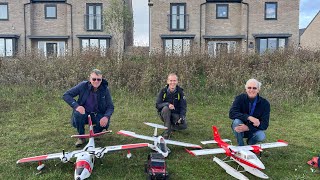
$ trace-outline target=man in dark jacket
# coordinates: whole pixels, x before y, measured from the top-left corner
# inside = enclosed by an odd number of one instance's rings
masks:
[[[102,74],[100,70],[95,69],[90,72],[89,81],[84,81],[80,83],[74,87],[65,92],[63,96],[64,101],[68,103],[73,109],[72,118],[71,117],[72,124],[77,130],[80,136],[85,133],[85,124],[88,124],[88,115],[90,115],[93,123],[94,125],[95,123],[94,130],[95,133],[100,132],[104,129],[108,129],[110,123],[110,119],[112,114],[114,110],[114,106],[112,100],[108,87],[108,82],[104,79],[102,79]],[[85,143],[85,139],[78,139],[75,145],[78,147]],[[78,96],[77,102],[74,97]]]
[[[187,128],[186,113],[187,104],[186,103],[186,99],[182,88],[177,85],[178,83],[178,78],[176,74],[172,73],[168,75],[167,83],[166,87],[162,89],[159,93],[157,97],[156,103],[156,107],[159,113],[161,119],[164,123],[164,125],[168,128],[163,134],[164,139],[168,139],[170,135],[172,130],[182,130]]]
[[[237,96],[234,101],[230,109],[229,114],[229,118],[233,120],[232,125],[232,129],[234,133],[237,140],[239,146],[243,146],[244,144],[243,138],[247,138],[247,144],[252,145],[262,141],[266,138],[264,131],[268,128],[269,124],[270,110],[270,105],[268,101],[260,96],[259,97],[260,86],[261,88],[261,83],[255,79],[249,79],[245,85],[246,93]]]

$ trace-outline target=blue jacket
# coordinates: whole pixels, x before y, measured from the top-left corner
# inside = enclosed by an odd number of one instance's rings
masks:
[[[178,86],[176,86],[176,89],[174,93],[168,93],[168,85],[160,91],[157,98],[156,103],[156,107],[159,113],[161,111],[164,106],[169,106],[169,104],[173,104],[175,107],[175,108],[173,111],[172,109],[172,113],[179,114],[180,116],[180,118],[185,118],[187,109],[187,105],[185,96],[182,88]]]
[[[93,87],[89,81],[84,81],[65,92],[63,96],[64,101],[68,103],[74,110],[79,106],[83,106],[85,103]],[[108,87],[108,82],[104,79],[103,79],[100,86],[98,88],[97,92],[98,108],[98,112],[96,113],[99,113],[103,114],[110,119],[111,116],[114,111],[114,107],[110,93]],[[73,98],[77,96],[78,96],[78,100],[77,101]]]
[[[249,116],[249,103],[250,101],[246,93],[245,93],[238,95],[235,99],[230,109],[229,114],[229,118],[233,120],[235,119],[239,119],[240,120],[249,127],[249,131],[251,132],[255,132],[259,130],[265,130],[267,129],[269,125],[270,109],[270,105],[268,101],[260,96],[258,94],[256,106],[254,112],[252,116],[260,120],[260,125],[257,127],[253,126],[253,123],[248,120],[247,120]]]

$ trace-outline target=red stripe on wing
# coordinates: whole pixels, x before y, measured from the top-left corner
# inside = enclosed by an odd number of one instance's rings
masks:
[[[148,147],[148,143],[142,143],[138,144],[132,144],[122,145],[121,149],[130,149],[144,147]]]
[[[40,155],[42,156],[37,156],[33,157],[23,158],[17,161],[17,163],[23,163],[28,162],[39,161],[46,160],[48,156],[49,155]]]

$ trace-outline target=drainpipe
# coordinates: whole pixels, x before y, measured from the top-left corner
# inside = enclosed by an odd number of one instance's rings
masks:
[[[149,12],[149,56],[151,53],[151,47],[150,49],[151,45],[151,7],[153,6],[153,2],[152,4],[151,0],[148,0]]]
[[[27,33],[26,30],[27,32],[26,27],[26,5],[30,5],[30,3],[25,3],[24,6],[24,55],[26,56],[27,47],[26,46],[27,42],[26,44],[27,39],[26,34]]]
[[[199,34],[200,38],[200,54],[202,50],[202,6],[206,4],[206,2],[201,4],[200,5],[200,34],[199,32],[200,36]]]
[[[248,43],[249,36],[248,38],[249,34],[249,4],[244,2],[241,3],[244,4],[247,6],[247,23],[246,38],[246,53],[248,53],[248,49],[249,41]]]
[[[71,28],[70,26],[71,33],[70,31],[71,35],[71,55],[73,56],[74,43],[73,40],[73,14],[72,7],[73,9],[72,4],[68,3],[65,3],[70,6],[70,15],[71,13],[70,17],[71,15],[70,19],[71,17],[70,21],[71,25],[70,24]]]

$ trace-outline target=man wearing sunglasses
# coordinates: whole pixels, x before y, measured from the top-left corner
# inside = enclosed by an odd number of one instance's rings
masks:
[[[108,82],[102,78],[102,73],[99,69],[95,69],[90,72],[89,81],[84,81],[80,83],[74,87],[65,92],[63,96],[64,101],[68,103],[73,109],[71,121],[73,126],[78,130],[79,135],[85,134],[85,124],[88,124],[88,115],[90,115],[92,120],[93,124],[95,124],[94,128],[94,132],[97,133],[102,131],[105,129],[107,130],[109,126],[111,116],[114,110],[114,106],[112,100],[108,87]],[[79,147],[85,143],[85,139],[78,139],[75,145]],[[73,99],[78,95],[78,100]]]
[[[243,146],[244,142],[243,138],[247,138],[247,144],[252,145],[262,141],[266,138],[264,131],[268,128],[269,124],[270,110],[270,105],[268,101],[259,95],[260,87],[261,87],[261,83],[255,79],[249,79],[246,83],[245,87],[246,93],[241,94],[235,97],[235,99],[230,109],[229,114],[229,118],[233,120],[231,127],[234,134],[237,140],[238,146]]]

